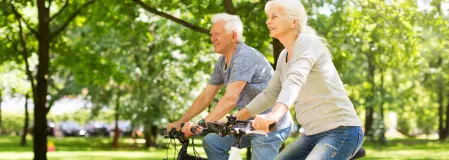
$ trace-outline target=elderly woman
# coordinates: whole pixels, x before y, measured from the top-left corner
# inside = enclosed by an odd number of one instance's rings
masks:
[[[240,119],[246,119],[256,114],[253,127],[268,132],[268,125],[276,122],[294,105],[297,121],[304,127],[304,132],[298,139],[288,146],[278,155],[275,159],[350,159],[361,147],[363,140],[363,133],[360,120],[351,101],[348,97],[338,73],[332,61],[332,57],[323,38],[317,36],[315,31],[307,24],[308,18],[303,5],[297,0],[274,0],[268,2],[265,7],[265,11],[268,17],[266,23],[271,36],[279,40],[285,48],[278,58],[276,70],[266,89],[255,98],[243,109],[236,115]],[[263,115],[258,114],[274,105],[273,109],[269,114]]]

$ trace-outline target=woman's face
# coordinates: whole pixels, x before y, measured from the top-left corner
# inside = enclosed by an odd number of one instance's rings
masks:
[[[273,4],[268,10],[267,14],[268,18],[266,22],[268,28],[270,32],[270,37],[277,38],[295,30],[295,26],[294,21],[287,16],[284,12],[284,8],[282,6],[275,4]]]

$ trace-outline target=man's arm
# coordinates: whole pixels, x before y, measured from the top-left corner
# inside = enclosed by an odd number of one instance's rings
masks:
[[[244,108],[237,113],[236,116],[238,120],[246,120],[252,117],[252,116],[248,109],[246,107]]]
[[[231,83],[227,86],[225,95],[222,97],[214,108],[208,115],[205,119],[206,122],[215,121],[219,120],[225,116],[225,115],[231,111],[236,104],[239,98],[241,92],[247,83],[246,81],[236,81]]]
[[[167,127],[167,131],[169,131],[173,128],[180,129],[181,127],[181,123],[190,121],[191,119],[206,109],[208,105],[210,105],[211,102],[220,89],[222,85],[211,85],[209,84],[198,97],[197,97],[192,105],[184,115],[177,121],[168,124]]]
[[[181,122],[185,122],[189,121],[194,117],[206,109],[210,104],[213,99],[220,89],[222,85],[212,85],[208,84],[206,88],[203,91],[196,99],[192,105],[185,114],[181,117],[179,121]]]

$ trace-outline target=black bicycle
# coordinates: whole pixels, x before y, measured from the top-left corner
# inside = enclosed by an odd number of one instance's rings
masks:
[[[215,122],[207,122],[202,126],[193,126],[190,131],[195,134],[192,137],[192,147],[194,143],[195,136],[203,136],[210,133],[215,133],[223,137],[228,135],[232,135],[236,137],[236,141],[231,148],[229,160],[242,159],[239,153],[240,149],[240,141],[243,136],[249,134],[255,134],[266,135],[266,133],[262,131],[255,130],[252,126],[252,121],[245,121],[239,120],[233,115],[231,116],[227,116],[227,123]],[[182,144],[182,146],[178,153],[177,160],[208,160],[199,156],[194,147],[193,147],[194,155],[187,154],[187,149],[189,145],[189,139],[185,137],[183,133],[179,129],[179,131],[174,128],[172,128],[165,138],[176,139]],[[362,148],[350,159],[358,159],[362,157],[366,156],[366,151]],[[273,123],[270,128],[275,127]],[[200,132],[196,132],[199,128]],[[175,149],[176,151],[176,144]]]
[[[192,146],[193,144],[195,136],[203,136],[210,133],[215,133],[223,137],[228,135],[232,135],[236,137],[236,141],[232,146],[230,154],[229,159],[242,159],[239,153],[240,149],[240,141],[243,136],[249,134],[255,134],[266,135],[266,133],[262,131],[253,130],[255,129],[251,125],[251,121],[245,121],[239,120],[234,116],[227,116],[227,123],[215,122],[207,122],[202,126],[192,126],[190,131],[195,134],[192,137]],[[196,152],[195,148],[193,148],[195,155],[191,155],[187,153],[187,148],[190,142],[188,138],[184,137],[184,135],[179,129],[179,131],[174,128],[165,136],[165,138],[176,139],[182,144],[182,146],[178,154],[177,160],[207,160],[204,158],[200,157],[198,153]],[[202,130],[198,133],[197,130]]]

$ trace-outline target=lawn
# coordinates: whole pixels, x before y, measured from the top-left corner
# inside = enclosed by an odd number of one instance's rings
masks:
[[[81,137],[59,138],[50,137],[49,140],[54,143],[56,147],[56,151],[47,153],[49,160],[75,160],[79,159],[88,160],[109,160],[132,159],[164,159],[166,158],[173,159],[175,151],[172,144],[168,150],[166,148],[156,149],[155,148],[145,149],[143,140],[138,140],[136,144],[130,140],[132,139],[124,138],[120,140],[120,148],[116,149],[111,149],[111,138],[87,138]],[[412,159],[416,160],[421,159],[433,159],[438,160],[445,159],[449,159],[449,142],[440,142],[435,140],[413,139],[394,139],[389,141],[386,146],[382,146],[376,143],[365,142],[364,147],[367,151],[367,155],[364,159]],[[19,146],[20,137],[16,136],[0,136],[0,159],[32,159],[33,155],[32,150],[32,142],[31,137],[28,137],[28,145],[24,147]],[[201,141],[197,139],[195,142],[195,148],[200,155],[205,156],[204,151],[201,146]],[[161,146],[167,146],[170,142],[164,139]],[[244,148],[241,152],[242,156],[245,157],[246,150]],[[289,138],[287,143],[293,142],[294,138]],[[192,148],[189,148],[189,153],[193,153]],[[177,141],[178,146],[177,149],[181,148]]]

